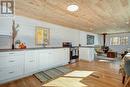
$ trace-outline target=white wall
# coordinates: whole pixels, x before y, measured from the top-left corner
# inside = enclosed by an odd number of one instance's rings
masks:
[[[88,45],[91,46],[98,45],[100,43],[99,40],[99,35],[98,34],[94,34],[89,32],[80,31],[80,44],[83,46],[88,46],[87,43],[87,35],[91,35],[95,36],[94,39],[94,45]]]
[[[38,47],[35,44],[35,26],[39,26],[44,27],[50,29],[50,45],[48,46],[62,46],[62,42],[64,42],[68,41],[73,43],[74,46],[75,44],[75,46],[79,44],[79,30],[75,30],[70,28],[67,28],[62,26],[49,23],[41,21],[28,18],[19,16],[16,16],[16,23],[20,25],[20,26],[17,38],[15,39],[20,40],[26,43],[27,47],[32,48],[30,47],[35,47],[33,46]]]
[[[28,48],[37,47],[39,47],[35,45],[35,27],[38,26],[44,27],[50,29],[50,45],[48,46],[62,46],[62,42],[72,42],[73,44],[73,46],[78,46],[79,44],[79,43],[84,46],[86,46],[86,38],[87,34],[94,35],[95,37],[95,44],[98,44],[98,36],[99,35],[90,33],[86,32],[77,30],[79,29],[74,29],[66,27],[65,27],[58,25],[45,22],[29,18],[21,16],[16,16],[15,19],[16,20],[16,24],[19,24],[20,25],[18,34],[16,38],[16,40],[20,40],[26,44]]]

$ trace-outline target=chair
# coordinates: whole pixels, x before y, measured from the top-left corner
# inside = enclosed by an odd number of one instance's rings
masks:
[[[128,58],[125,63],[124,68],[127,78],[126,83],[125,81],[124,87],[126,87],[130,81],[130,60]]]
[[[104,50],[102,50],[100,45],[96,45],[95,47],[95,51],[97,54],[98,55],[105,53],[102,51]]]

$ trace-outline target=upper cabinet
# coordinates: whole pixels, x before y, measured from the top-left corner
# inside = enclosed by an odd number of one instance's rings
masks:
[[[12,34],[12,18],[10,17],[0,17],[0,35],[7,35],[11,36]]]

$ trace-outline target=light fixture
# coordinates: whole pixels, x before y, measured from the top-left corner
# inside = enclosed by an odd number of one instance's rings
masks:
[[[77,5],[73,4],[72,4],[68,6],[67,9],[68,11],[73,12],[77,11],[79,8]]]
[[[92,28],[88,29],[92,31],[94,29]]]
[[[127,21],[126,24],[129,24],[129,21]]]

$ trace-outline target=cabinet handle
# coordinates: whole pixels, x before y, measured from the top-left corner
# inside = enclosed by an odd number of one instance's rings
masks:
[[[11,62],[16,62],[14,60],[10,60],[12,61],[8,61]]]
[[[8,53],[11,54],[15,54],[13,53]]]
[[[32,61],[28,61],[30,62],[34,62],[34,60],[30,60]]]
[[[15,73],[13,71],[11,72],[8,73],[10,74]]]

